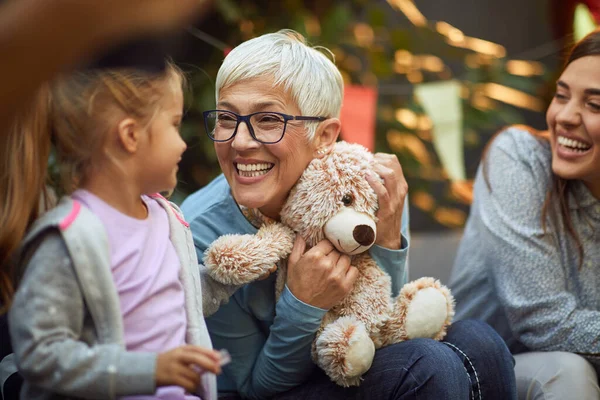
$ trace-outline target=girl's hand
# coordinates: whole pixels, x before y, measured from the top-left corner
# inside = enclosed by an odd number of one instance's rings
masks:
[[[158,355],[155,375],[156,387],[169,386],[179,386],[184,388],[188,392],[193,393],[197,390],[202,373],[208,371],[217,374],[221,374],[220,361],[220,354],[214,350],[192,345],[185,345],[163,353]]]
[[[367,180],[370,185],[378,196],[379,204],[379,209],[377,213],[378,220],[377,225],[377,236],[375,244],[388,249],[400,249],[401,243],[401,225],[402,214],[406,197],[408,192],[408,185],[403,174],[402,168],[396,155],[383,153],[377,153],[374,155],[375,159],[374,171],[383,179],[383,183],[375,176],[367,175]]]

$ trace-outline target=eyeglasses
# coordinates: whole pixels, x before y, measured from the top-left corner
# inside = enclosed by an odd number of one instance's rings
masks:
[[[225,142],[231,140],[236,134],[239,126],[241,122],[245,122],[252,138],[257,141],[264,144],[273,144],[281,141],[285,133],[288,121],[294,120],[303,121],[324,121],[328,117],[293,116],[276,112],[258,112],[246,115],[240,115],[231,111],[219,110],[211,110],[203,112],[206,132],[210,139],[216,142]]]

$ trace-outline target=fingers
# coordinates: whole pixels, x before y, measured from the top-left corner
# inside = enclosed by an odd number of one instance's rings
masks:
[[[379,203],[385,202],[389,195],[388,191],[384,185],[380,180],[374,173],[368,172],[366,176],[366,180],[374,191],[377,196]]]
[[[349,256],[341,253],[333,266],[332,277],[340,281],[344,280],[347,274],[349,267],[350,269],[351,260]]]
[[[336,261],[339,257],[339,255],[332,243],[325,239],[319,242],[313,247],[304,253],[306,248],[306,242],[298,235],[288,262],[288,265],[293,266],[303,257],[310,260],[323,262],[326,258],[330,261]]]
[[[185,351],[193,353],[200,354],[204,355],[210,358],[216,362],[220,362],[220,356],[219,352],[213,349],[211,349],[199,346],[193,345],[186,345],[181,348]]]
[[[302,256],[303,255],[306,248],[306,243],[303,238],[299,235],[297,235],[290,255],[288,259],[288,263],[291,265],[295,265]]]
[[[194,346],[186,346],[180,358],[180,361],[187,365],[196,365],[202,369],[219,375],[221,371],[219,363],[220,359],[220,355],[216,351]]]
[[[324,239],[317,243],[313,248],[308,251],[310,251],[314,253],[319,253],[323,255],[327,255],[331,253],[335,248],[332,243],[328,240]]]
[[[376,161],[374,169],[382,178],[386,187],[390,193],[400,192],[400,194],[408,188],[402,167],[396,155],[383,153],[378,153],[374,155],[375,162]]]
[[[345,284],[347,288],[353,287],[356,281],[359,276],[359,272],[357,268],[353,266],[350,266],[347,270],[345,278]]]
[[[378,153],[374,155],[375,162],[373,166],[373,171],[382,178],[383,182],[371,173],[367,174],[366,179],[377,195],[380,204],[380,208],[385,207],[398,200],[402,201],[408,192],[408,185],[404,176],[402,168],[396,156],[390,154]]]
[[[191,393],[195,392],[200,382],[201,375],[196,371],[188,366],[180,365],[175,372],[176,374],[175,384],[182,387],[187,391]]]

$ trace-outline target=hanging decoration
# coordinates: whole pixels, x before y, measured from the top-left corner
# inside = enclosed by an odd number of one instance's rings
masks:
[[[463,122],[462,101],[460,96],[461,86],[459,82],[455,80],[442,81],[426,83],[415,85],[414,92],[419,102],[423,107],[432,123],[433,144],[437,154],[451,181],[461,181],[467,179],[464,165],[463,136]]]
[[[574,41],[578,41],[584,37],[589,33],[596,29],[598,13],[600,12],[600,6],[597,2],[591,1],[577,4],[574,11],[573,34]],[[592,14],[588,4],[593,6],[596,13],[596,15]]]
[[[346,85],[344,91],[344,98],[340,118],[342,125],[341,134],[341,138],[348,142],[361,144],[371,151],[374,151],[375,143],[375,128],[376,116],[377,92],[374,88],[356,85]]]

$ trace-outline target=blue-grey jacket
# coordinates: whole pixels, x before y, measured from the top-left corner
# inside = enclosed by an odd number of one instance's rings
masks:
[[[124,333],[118,295],[111,273],[108,243],[102,223],[90,210],[69,198],[64,198],[58,205],[37,221],[25,239],[23,254],[31,256],[22,263],[26,268],[9,314],[10,330],[17,364],[25,380],[21,397],[29,400],[82,398],[89,399],[112,399],[123,396],[152,394],[156,391],[155,381],[156,353],[125,351]],[[203,302],[207,315],[213,313],[235,290],[205,279],[203,287],[191,232],[176,206],[158,195],[154,197],[168,213],[171,239],[181,263],[180,278],[185,294],[187,321],[186,343],[212,348],[203,316]],[[217,395],[215,375],[204,373],[199,393],[204,400],[215,400]]]

